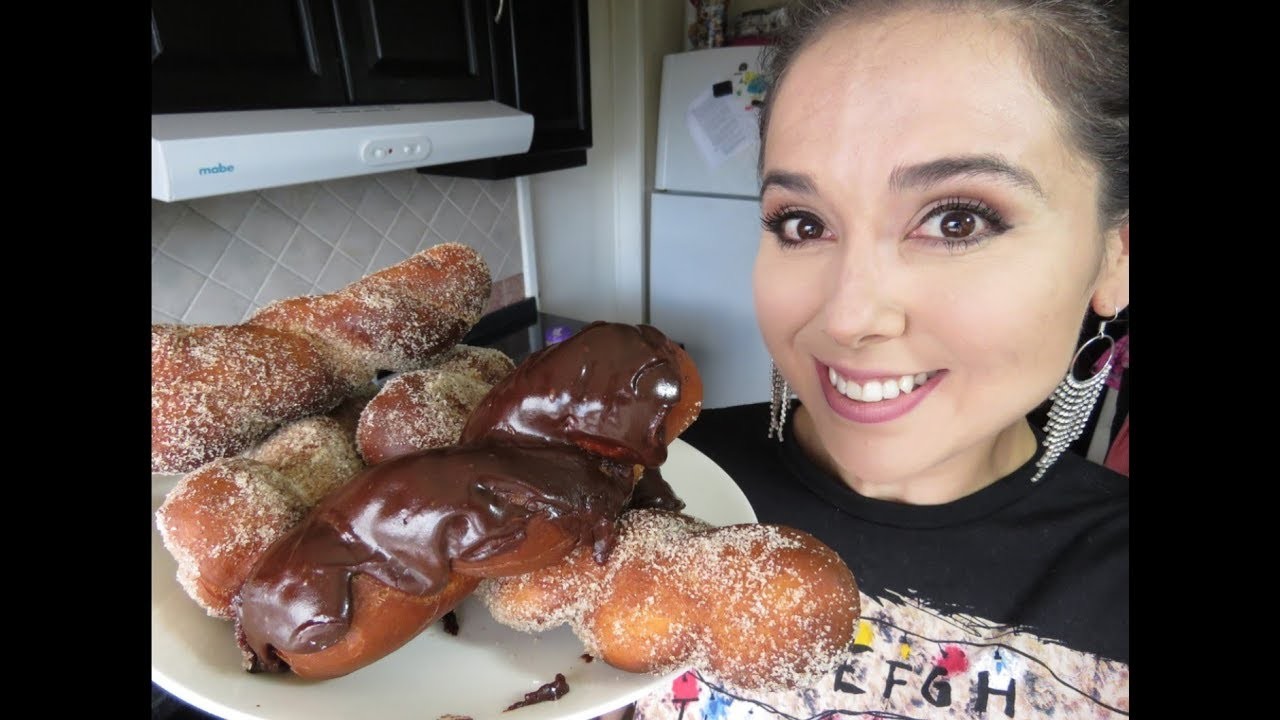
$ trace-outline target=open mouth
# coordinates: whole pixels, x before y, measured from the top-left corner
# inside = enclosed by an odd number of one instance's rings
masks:
[[[873,403],[896,398],[902,394],[909,394],[935,376],[940,371],[934,370],[898,376],[889,376],[859,383],[841,375],[833,368],[828,367],[828,378],[832,387],[843,396],[865,403]]]

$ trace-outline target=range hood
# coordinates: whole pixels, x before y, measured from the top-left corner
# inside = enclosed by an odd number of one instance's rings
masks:
[[[166,202],[308,182],[319,181],[527,152],[532,139],[533,116],[494,101],[476,101],[398,105],[162,114],[152,114],[151,163],[152,198]]]

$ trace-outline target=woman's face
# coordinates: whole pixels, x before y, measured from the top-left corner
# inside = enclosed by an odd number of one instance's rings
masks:
[[[796,58],[774,100],[763,165],[762,213],[766,221],[754,273],[756,311],[768,349],[809,412],[821,444],[844,476],[871,483],[895,483],[944,468],[950,460],[990,452],[997,437],[1050,395],[1067,370],[1087,307],[1107,316],[1128,303],[1127,230],[1104,232],[1097,217],[1098,175],[1055,128],[1055,111],[1033,80],[1015,37],[979,15],[909,12],[872,23],[837,25]]]

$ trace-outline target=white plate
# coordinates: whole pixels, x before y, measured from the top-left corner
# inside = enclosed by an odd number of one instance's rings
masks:
[[[164,547],[153,521],[152,578],[152,680],[170,693],[203,710],[230,720],[276,720],[372,717],[381,720],[433,720],[447,714],[508,720],[577,720],[595,717],[669,683],[679,672],[663,677],[619,671],[598,660],[588,663],[581,658],[585,647],[566,626],[538,635],[520,633],[494,622],[478,599],[469,598],[456,609],[461,632],[455,637],[445,633],[439,622],[394,653],[348,676],[322,682],[302,680],[289,674],[250,674],[242,670],[230,622],[211,618],[187,596],[176,581],[176,564]],[[661,473],[687,505],[685,512],[717,526],[757,520],[745,496],[721,468],[687,443],[676,440]],[[553,678],[563,672],[571,689],[563,698],[504,713],[505,708]],[[180,476],[153,475],[153,512]]]

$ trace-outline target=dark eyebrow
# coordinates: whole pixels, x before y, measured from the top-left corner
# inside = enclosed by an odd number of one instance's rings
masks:
[[[761,199],[769,186],[778,186],[784,189],[803,194],[812,195],[816,194],[814,183],[809,176],[801,173],[796,173],[776,171],[771,171],[765,175],[761,184],[760,193]]]
[[[947,157],[919,164],[895,168],[890,175],[890,188],[895,191],[911,188],[926,189],[945,180],[956,177],[992,176],[1028,190],[1043,198],[1044,193],[1039,184],[1030,172],[1009,162],[999,155],[993,154]]]

